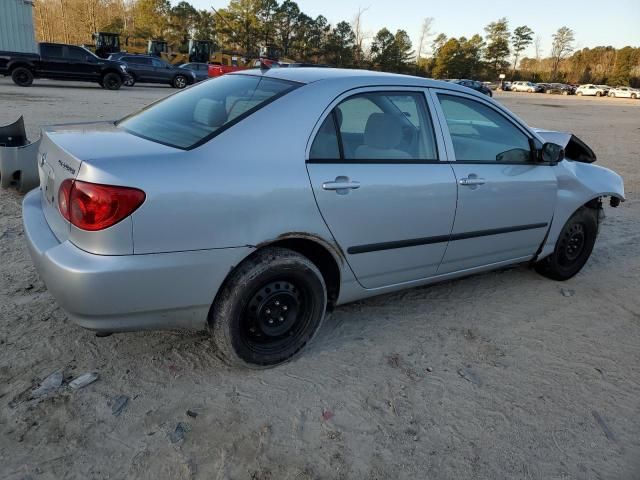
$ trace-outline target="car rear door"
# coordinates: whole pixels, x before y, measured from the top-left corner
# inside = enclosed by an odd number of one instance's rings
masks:
[[[447,273],[504,262],[508,263],[530,259],[544,240],[553,216],[557,197],[557,178],[551,165],[537,162],[532,155],[533,135],[506,112],[484,98],[447,90],[432,90],[434,105],[444,132],[448,158],[451,162],[458,185],[457,212],[449,244],[438,273]]]
[[[41,60],[41,64],[40,75],[46,78],[57,79],[66,78],[67,66],[67,61],[64,57],[64,46],[57,44],[40,44]]]
[[[435,274],[445,252],[455,213],[456,203],[456,184],[451,166],[439,157],[444,148],[440,131],[434,127],[431,102],[423,90],[396,87],[384,89],[374,88],[352,91],[336,99],[327,109],[310,141],[307,156],[307,168],[318,206],[329,228],[361,285],[367,288],[376,288],[426,278]]]

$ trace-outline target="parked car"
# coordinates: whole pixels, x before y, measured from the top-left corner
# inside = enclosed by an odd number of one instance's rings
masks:
[[[181,64],[179,68],[186,69],[192,71],[195,75],[196,81],[201,81],[209,79],[208,73],[208,69],[209,65],[206,63],[200,63],[192,62],[194,63]]]
[[[0,75],[10,76],[15,84],[24,87],[31,86],[35,78],[42,78],[60,80],[94,82],[109,90],[118,90],[125,81],[128,74],[125,63],[101,59],[92,52],[82,47],[71,45],[52,43],[39,43],[39,54],[0,51]]]
[[[463,79],[458,80],[452,80],[452,82],[465,87],[470,88],[486,95],[492,98],[492,92],[490,88],[481,82],[473,80]]]
[[[575,94],[578,96],[595,96],[600,97],[606,95],[606,90],[601,87],[597,85],[589,84],[584,84],[586,85],[581,85],[576,89]]]
[[[547,84],[544,88],[544,92],[548,94],[554,94],[569,95],[573,94],[573,90],[571,86],[565,84],[557,83]]]
[[[219,354],[232,365],[262,368],[279,364],[298,354],[315,336],[328,308],[372,296],[521,263],[531,263],[544,277],[567,281],[584,267],[596,242],[603,197],[611,197],[612,207],[624,199],[623,179],[611,170],[589,164],[596,159],[592,150],[572,134],[535,130],[490,97],[453,83],[377,72],[320,68],[280,68],[228,74],[168,97],[120,121],[44,128],[38,156],[41,186],[27,195],[22,203],[25,237],[38,273],[71,320],[84,327],[104,333],[165,328],[210,329]]]
[[[530,93],[541,92],[542,88],[539,85],[529,81],[516,81],[511,83],[510,90],[516,92],[526,92]]]
[[[619,87],[613,88],[608,92],[608,96],[613,97],[623,97],[635,99],[640,97],[640,90],[629,87],[621,86]]]
[[[605,96],[606,95],[608,95],[609,91],[613,88],[607,85],[595,85],[600,88],[604,91]]]
[[[117,56],[127,67],[129,77],[125,83],[128,86],[132,86],[136,83],[152,83],[167,84],[173,86],[174,88],[181,89],[196,82],[196,76],[193,71],[170,64],[159,58],[149,55],[139,55],[130,54]]]
[[[504,91],[511,91],[511,86],[512,82],[508,81],[503,81],[501,84],[501,89]]]

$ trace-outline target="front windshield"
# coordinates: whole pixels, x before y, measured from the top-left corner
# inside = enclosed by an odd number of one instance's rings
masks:
[[[118,122],[118,126],[130,133],[159,143],[183,149],[194,148],[206,142],[222,131],[237,123],[272,101],[298,87],[301,84],[254,75],[226,75],[202,83],[160,101]]]

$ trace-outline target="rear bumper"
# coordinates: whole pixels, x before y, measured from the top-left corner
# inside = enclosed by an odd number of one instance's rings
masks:
[[[176,328],[205,329],[210,304],[229,271],[251,252],[252,248],[246,247],[141,255],[103,256],[85,252],[68,241],[60,243],[51,231],[45,219],[41,205],[41,192],[34,189],[23,200],[23,222],[29,250],[37,271],[49,290],[72,321],[85,328],[98,331],[115,332],[149,329],[172,329]]]

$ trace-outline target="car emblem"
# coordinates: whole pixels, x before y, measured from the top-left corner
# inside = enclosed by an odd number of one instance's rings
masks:
[[[40,163],[41,166],[44,166],[45,162],[46,162],[47,154],[45,151],[43,154],[42,152]]]

